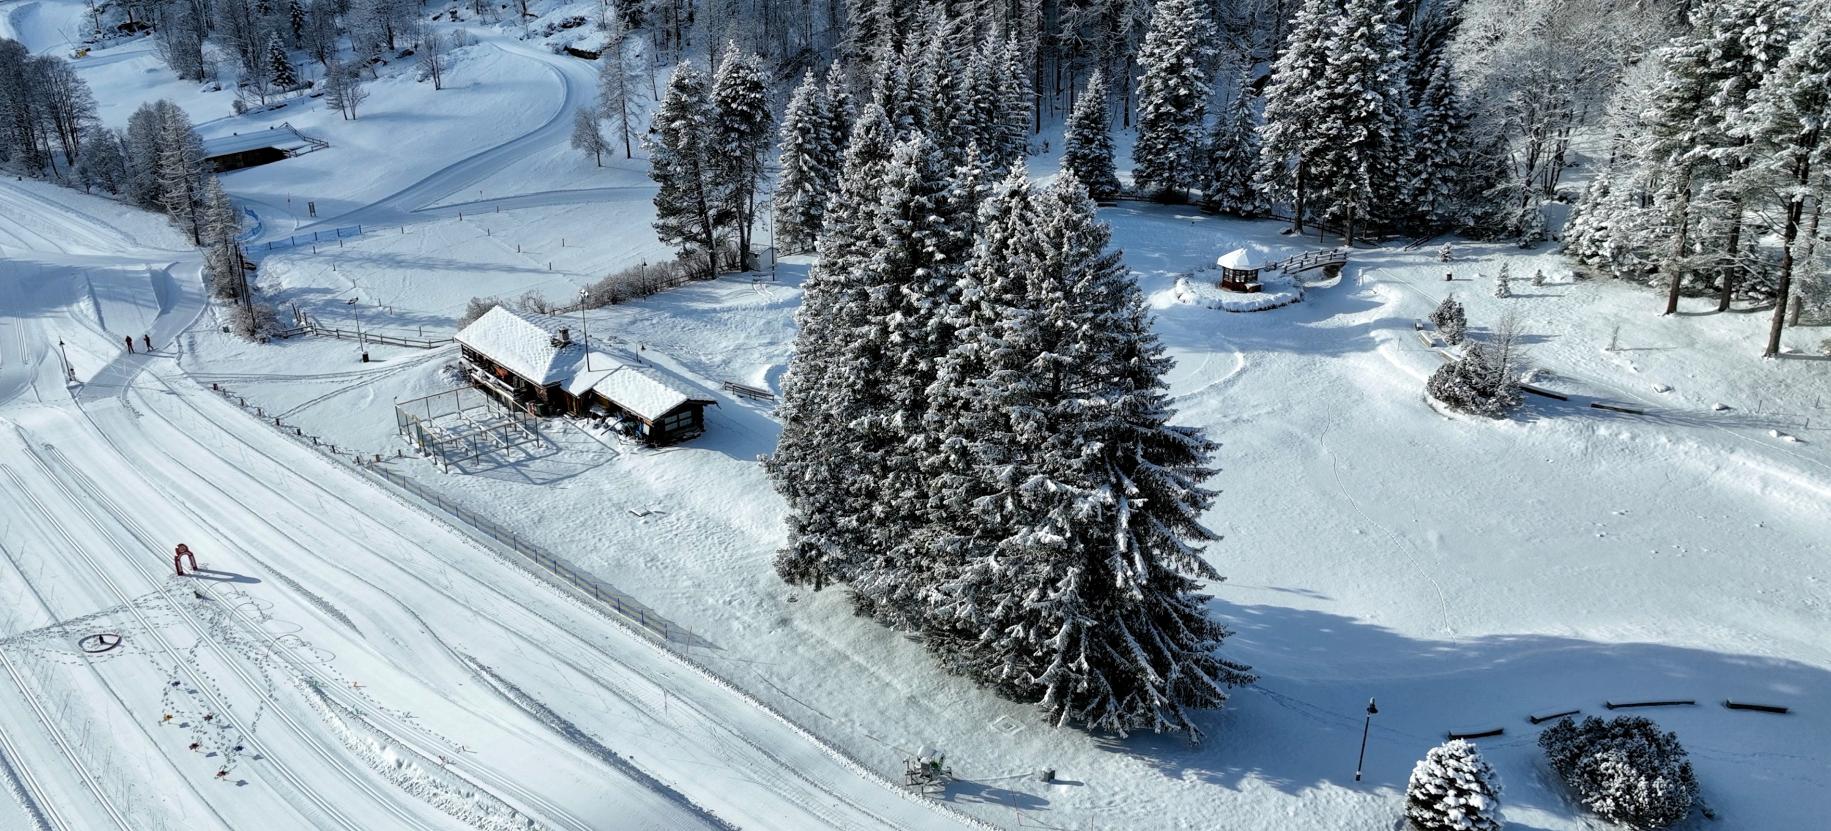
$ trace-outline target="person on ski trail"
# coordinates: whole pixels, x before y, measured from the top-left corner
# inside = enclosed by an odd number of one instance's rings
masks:
[[[133,354],[135,350],[134,342],[130,335],[125,337],[126,349],[129,354]]]
[[[152,345],[150,339],[150,334],[143,334],[143,340],[145,351],[149,353],[153,351]]]
[[[194,555],[187,544],[180,543],[175,548],[173,561],[175,570],[178,576],[183,576],[185,574],[181,560],[184,558],[188,558],[193,571],[199,570]]]

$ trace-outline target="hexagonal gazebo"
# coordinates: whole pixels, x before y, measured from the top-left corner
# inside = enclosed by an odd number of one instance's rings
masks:
[[[1243,293],[1255,293],[1261,291],[1261,285],[1258,281],[1260,271],[1264,268],[1264,264],[1244,248],[1238,248],[1220,257],[1217,263],[1221,271],[1220,289]]]

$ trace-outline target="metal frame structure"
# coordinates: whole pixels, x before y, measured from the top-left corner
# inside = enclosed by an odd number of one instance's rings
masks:
[[[395,404],[397,431],[423,454],[436,460],[446,472],[488,455],[526,446],[543,444],[545,440],[538,430],[538,418],[530,412],[510,407],[475,386],[468,385]]]

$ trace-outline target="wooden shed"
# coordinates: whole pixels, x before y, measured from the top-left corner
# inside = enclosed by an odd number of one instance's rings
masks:
[[[1220,257],[1217,264],[1221,272],[1219,287],[1225,290],[1246,293],[1255,293],[1261,290],[1259,275],[1265,264],[1243,248],[1237,248]]]
[[[569,320],[549,315],[523,314],[499,305],[456,334],[463,366],[472,383],[506,403],[537,415],[618,418],[632,422],[641,439],[655,445],[672,444],[704,433],[704,408],[717,400],[686,379],[622,349],[576,340]]]

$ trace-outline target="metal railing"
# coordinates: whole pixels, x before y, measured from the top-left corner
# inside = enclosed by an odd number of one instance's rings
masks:
[[[264,252],[290,248],[325,241],[331,241],[360,236],[365,233],[364,226],[356,225],[305,234],[295,235],[285,239],[268,241],[258,250]]]

